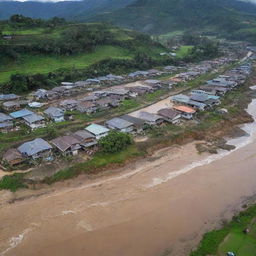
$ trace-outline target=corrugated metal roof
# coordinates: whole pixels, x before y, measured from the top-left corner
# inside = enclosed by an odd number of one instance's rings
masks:
[[[54,107],[50,107],[44,111],[45,114],[51,117],[59,117],[64,115],[64,110],[59,108]]]
[[[97,136],[98,135],[106,133],[110,131],[109,129],[104,126],[96,124],[92,124],[87,127],[85,129],[91,133]]]
[[[153,114],[143,111],[139,112],[139,118],[143,119],[143,120],[151,122],[155,122],[160,119],[163,119],[161,116]]]
[[[14,112],[10,113],[10,116],[14,118],[21,118],[32,114],[35,113],[31,111],[26,109],[24,109]]]
[[[127,128],[131,126],[132,126],[134,125],[130,122],[120,118],[114,118],[112,119],[107,121],[106,124],[109,126],[119,129],[123,129]]]
[[[12,120],[12,116],[11,118],[10,116],[3,113],[0,113],[0,122],[4,122],[7,121]]]
[[[28,156],[32,156],[43,151],[52,149],[52,146],[46,141],[40,138],[38,138],[36,139],[22,144],[18,149],[19,152]]]
[[[27,122],[31,124],[35,122],[44,120],[44,117],[40,115],[33,113],[33,114],[25,116],[25,117],[22,118]]]

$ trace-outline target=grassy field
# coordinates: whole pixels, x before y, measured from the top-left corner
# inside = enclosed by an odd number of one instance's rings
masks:
[[[178,58],[182,58],[186,56],[187,55],[188,55],[189,50],[193,48],[193,46],[181,46],[177,51],[176,53]]]
[[[250,230],[248,234],[244,233],[241,227],[236,227],[232,228],[228,235],[226,236],[224,240],[220,245],[218,249],[217,256],[225,256],[227,252],[233,252],[238,256],[255,256],[256,254],[256,215],[255,218],[249,225],[245,227],[246,228],[248,227]]]
[[[0,68],[0,84],[8,82],[12,74],[47,74],[62,69],[70,70],[75,69],[84,69],[104,59],[130,59],[136,56],[137,53],[144,53],[157,60],[161,58],[160,53],[166,49],[160,44],[156,45],[153,41],[144,41],[134,32],[126,29],[122,29],[109,25],[105,25],[94,23],[78,23],[62,25],[52,28],[47,27],[21,28],[16,28],[6,24],[3,30],[3,35],[12,35],[12,39],[8,40],[0,38],[0,46],[3,45],[12,49],[22,49],[24,46],[27,49],[25,53],[22,51],[15,55],[15,58],[3,58]],[[33,52],[31,49],[36,45],[42,43],[47,46],[47,43],[55,42],[60,47],[59,41],[65,42],[66,35],[72,31],[91,31],[87,34],[94,33],[99,35],[99,30],[105,43],[96,42],[92,51],[84,50],[82,45],[76,46],[76,41],[73,36],[69,44],[80,49],[79,53],[67,54],[59,54],[55,52],[42,53],[38,51]],[[88,45],[94,41],[92,34],[88,42],[84,39]],[[106,37],[110,37],[114,43],[107,41]]]
[[[23,55],[21,61],[14,63],[9,63],[8,65],[4,65],[0,67],[0,83],[7,82],[12,74],[18,73],[27,74],[33,74],[38,73],[45,74],[50,72],[56,70],[63,68],[74,68],[78,69],[87,67],[101,60],[108,58],[131,58],[132,54],[127,50],[120,47],[114,46],[98,46],[94,52],[81,54],[70,56],[53,56],[37,55],[33,56],[29,55]]]
[[[256,205],[254,205],[249,208],[233,218],[231,222],[227,223],[220,229],[211,231],[205,234],[197,250],[193,251],[189,256],[206,256],[210,255],[215,256],[226,256],[227,252],[232,252],[236,254],[236,256],[256,256]],[[245,234],[244,230],[248,228],[250,233]]]

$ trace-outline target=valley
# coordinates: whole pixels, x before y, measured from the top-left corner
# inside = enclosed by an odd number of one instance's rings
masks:
[[[256,5],[253,1],[227,0],[101,0],[26,2],[0,0],[0,256],[57,255],[124,256],[255,256],[255,244],[256,192],[255,188],[256,100]]]

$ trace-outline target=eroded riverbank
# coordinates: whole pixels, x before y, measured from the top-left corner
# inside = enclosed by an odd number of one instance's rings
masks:
[[[256,188],[255,189],[256,175],[255,169],[256,159],[255,147],[256,143],[255,136],[256,126],[255,122],[241,126],[250,136],[230,139],[228,143],[236,145],[236,149],[232,151],[222,151],[215,155],[204,153],[199,155],[195,147],[195,143],[159,150],[149,159],[133,163],[129,166],[103,177],[100,175],[92,180],[82,176],[63,188],[60,183],[53,188],[40,190],[41,196],[9,204],[4,203],[14,196],[9,192],[0,192],[3,199],[0,211],[1,221],[0,228],[0,255],[110,255],[153,255],[160,255],[167,249],[171,255],[186,255],[196,244],[204,232],[221,224],[223,220],[228,219],[237,211],[241,209],[242,204],[255,200]],[[254,99],[248,108],[248,113],[256,116],[256,102]]]

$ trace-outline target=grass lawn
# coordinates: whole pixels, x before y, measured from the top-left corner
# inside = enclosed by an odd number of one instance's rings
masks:
[[[248,226],[250,230],[251,231],[247,234],[243,234],[243,229],[241,227],[237,228],[233,228],[224,240],[219,246],[217,256],[222,256],[226,255],[227,252],[233,252],[238,256],[255,256],[256,254],[256,220],[254,219]]]
[[[94,52],[90,53],[86,53],[72,56],[49,56],[37,55],[33,56],[29,55],[23,55],[22,61],[14,63],[0,67],[0,84],[8,81],[11,75],[16,73],[29,74],[41,73],[45,74],[62,68],[84,68],[101,60],[108,58],[131,58],[133,55],[126,50],[120,47],[108,46],[102,46],[97,48]]]
[[[178,58],[182,58],[186,56],[191,48],[193,48],[193,46],[181,46],[177,51],[176,53]]]
[[[221,229],[211,231],[205,234],[196,251],[191,252],[190,256],[210,256],[208,255],[217,256],[226,256],[226,252],[234,252],[238,256],[256,256],[256,205],[253,205],[246,210],[242,212],[237,216],[233,217],[232,221],[230,223],[226,223]],[[247,228],[249,228],[249,232],[247,235],[243,231]]]

